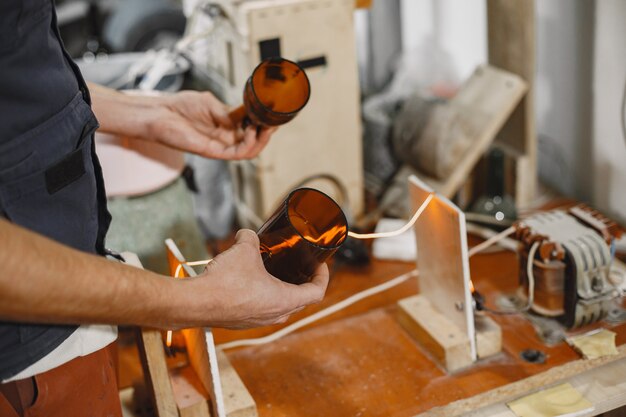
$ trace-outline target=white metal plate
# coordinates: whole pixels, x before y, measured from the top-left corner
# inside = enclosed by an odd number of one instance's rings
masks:
[[[465,332],[469,340],[472,360],[477,359],[474,320],[470,287],[470,278],[465,217],[463,212],[445,197],[436,194],[430,203],[420,216],[414,227],[416,235],[417,248],[418,280],[420,293],[428,298],[432,306],[444,315]],[[409,187],[413,210],[419,207],[433,190],[415,176],[409,176]]]

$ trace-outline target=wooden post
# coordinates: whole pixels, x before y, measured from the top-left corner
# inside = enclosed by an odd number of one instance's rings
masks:
[[[182,330],[189,361],[189,366],[172,370],[168,369],[162,337],[160,330],[143,328],[139,332],[139,353],[143,368],[147,387],[157,417],[257,417],[257,411],[255,402],[224,353],[216,349],[211,329],[193,328]],[[181,263],[184,276],[196,276],[195,271],[188,265],[174,242],[168,239],[166,243],[168,259],[172,276]],[[140,261],[134,253],[123,253],[128,265],[142,268]]]
[[[235,370],[224,353],[216,349],[211,328],[191,328],[182,330],[185,340],[189,359],[191,366],[195,371],[201,383],[208,393],[213,417],[257,417],[257,411],[256,404]],[[186,260],[173,241],[169,238],[166,242],[168,259],[171,275],[175,275],[177,267],[182,264],[182,269],[184,276],[196,276],[195,270],[185,264]]]
[[[217,355],[212,333],[211,328],[191,328],[182,330],[185,339],[188,356],[191,367],[195,370],[197,375],[208,394],[211,405],[211,414],[216,417],[225,417],[226,413],[224,407],[224,403],[217,359]],[[195,271],[187,265],[185,259],[173,240],[167,239],[165,243],[171,275],[174,276],[179,265],[182,265],[181,269],[185,277],[196,276]]]
[[[535,55],[535,14],[534,0],[487,0],[488,39],[488,62],[492,65],[518,75],[524,79],[528,85],[528,91],[498,135],[497,141],[510,147],[520,155],[517,159],[516,202],[517,206],[525,206],[533,201],[535,193],[537,177],[537,142],[534,117],[534,87]]]
[[[137,338],[139,354],[145,377],[147,389],[150,395],[155,412],[158,417],[178,417],[179,415],[168,371],[162,339],[161,332],[155,329],[139,329]],[[122,254],[128,265],[143,269],[142,265],[136,254],[126,252]]]
[[[432,199],[414,226],[416,237],[418,258],[417,262],[420,272],[418,279],[420,294],[400,300],[398,304],[398,321],[412,337],[416,339],[448,372],[454,372],[472,365],[475,360],[500,353],[502,335],[500,327],[492,320],[484,316],[475,316],[472,301],[466,235],[465,217],[458,207],[439,195],[433,195],[433,191],[415,177],[409,177],[409,189],[413,208],[417,209],[430,195]]]

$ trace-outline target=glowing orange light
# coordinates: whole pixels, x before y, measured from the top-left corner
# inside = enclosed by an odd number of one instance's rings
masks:
[[[475,288],[472,281],[473,280],[469,280],[469,284],[470,290],[472,294],[475,292]]]
[[[171,347],[172,341],[172,334],[173,334],[172,330],[168,330],[166,334],[166,345],[167,347]],[[184,271],[182,276],[177,276],[180,275],[178,271],[182,271],[182,264],[178,263],[175,275],[175,278],[181,278],[179,279],[185,278],[184,273]]]

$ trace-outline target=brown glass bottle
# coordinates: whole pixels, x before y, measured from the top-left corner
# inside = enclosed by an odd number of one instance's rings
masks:
[[[231,111],[229,115],[234,124],[252,124],[258,126],[278,126],[290,122],[307,103],[310,96],[310,83],[304,70],[297,64],[283,58],[276,57],[264,60],[257,66],[247,81],[244,89],[243,100],[243,105]]]
[[[270,273],[281,280],[294,284],[300,284],[308,282],[319,265],[331,257],[346,239],[348,227],[345,215],[337,203],[330,197],[318,190],[310,188],[300,188],[291,192],[281,205],[259,230],[260,248],[266,269]]]

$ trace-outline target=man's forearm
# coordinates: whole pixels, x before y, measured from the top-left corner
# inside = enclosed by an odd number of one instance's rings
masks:
[[[0,317],[4,320],[61,323],[99,323],[134,324],[152,326],[165,326],[167,319],[174,319],[177,286],[175,280],[74,250],[0,219]]]
[[[145,139],[149,137],[149,131],[152,121],[158,119],[159,108],[160,104],[159,97],[146,97],[138,95],[132,95],[126,94],[92,83],[88,83],[90,94],[92,98],[92,108],[100,123],[100,130],[104,132]]]

